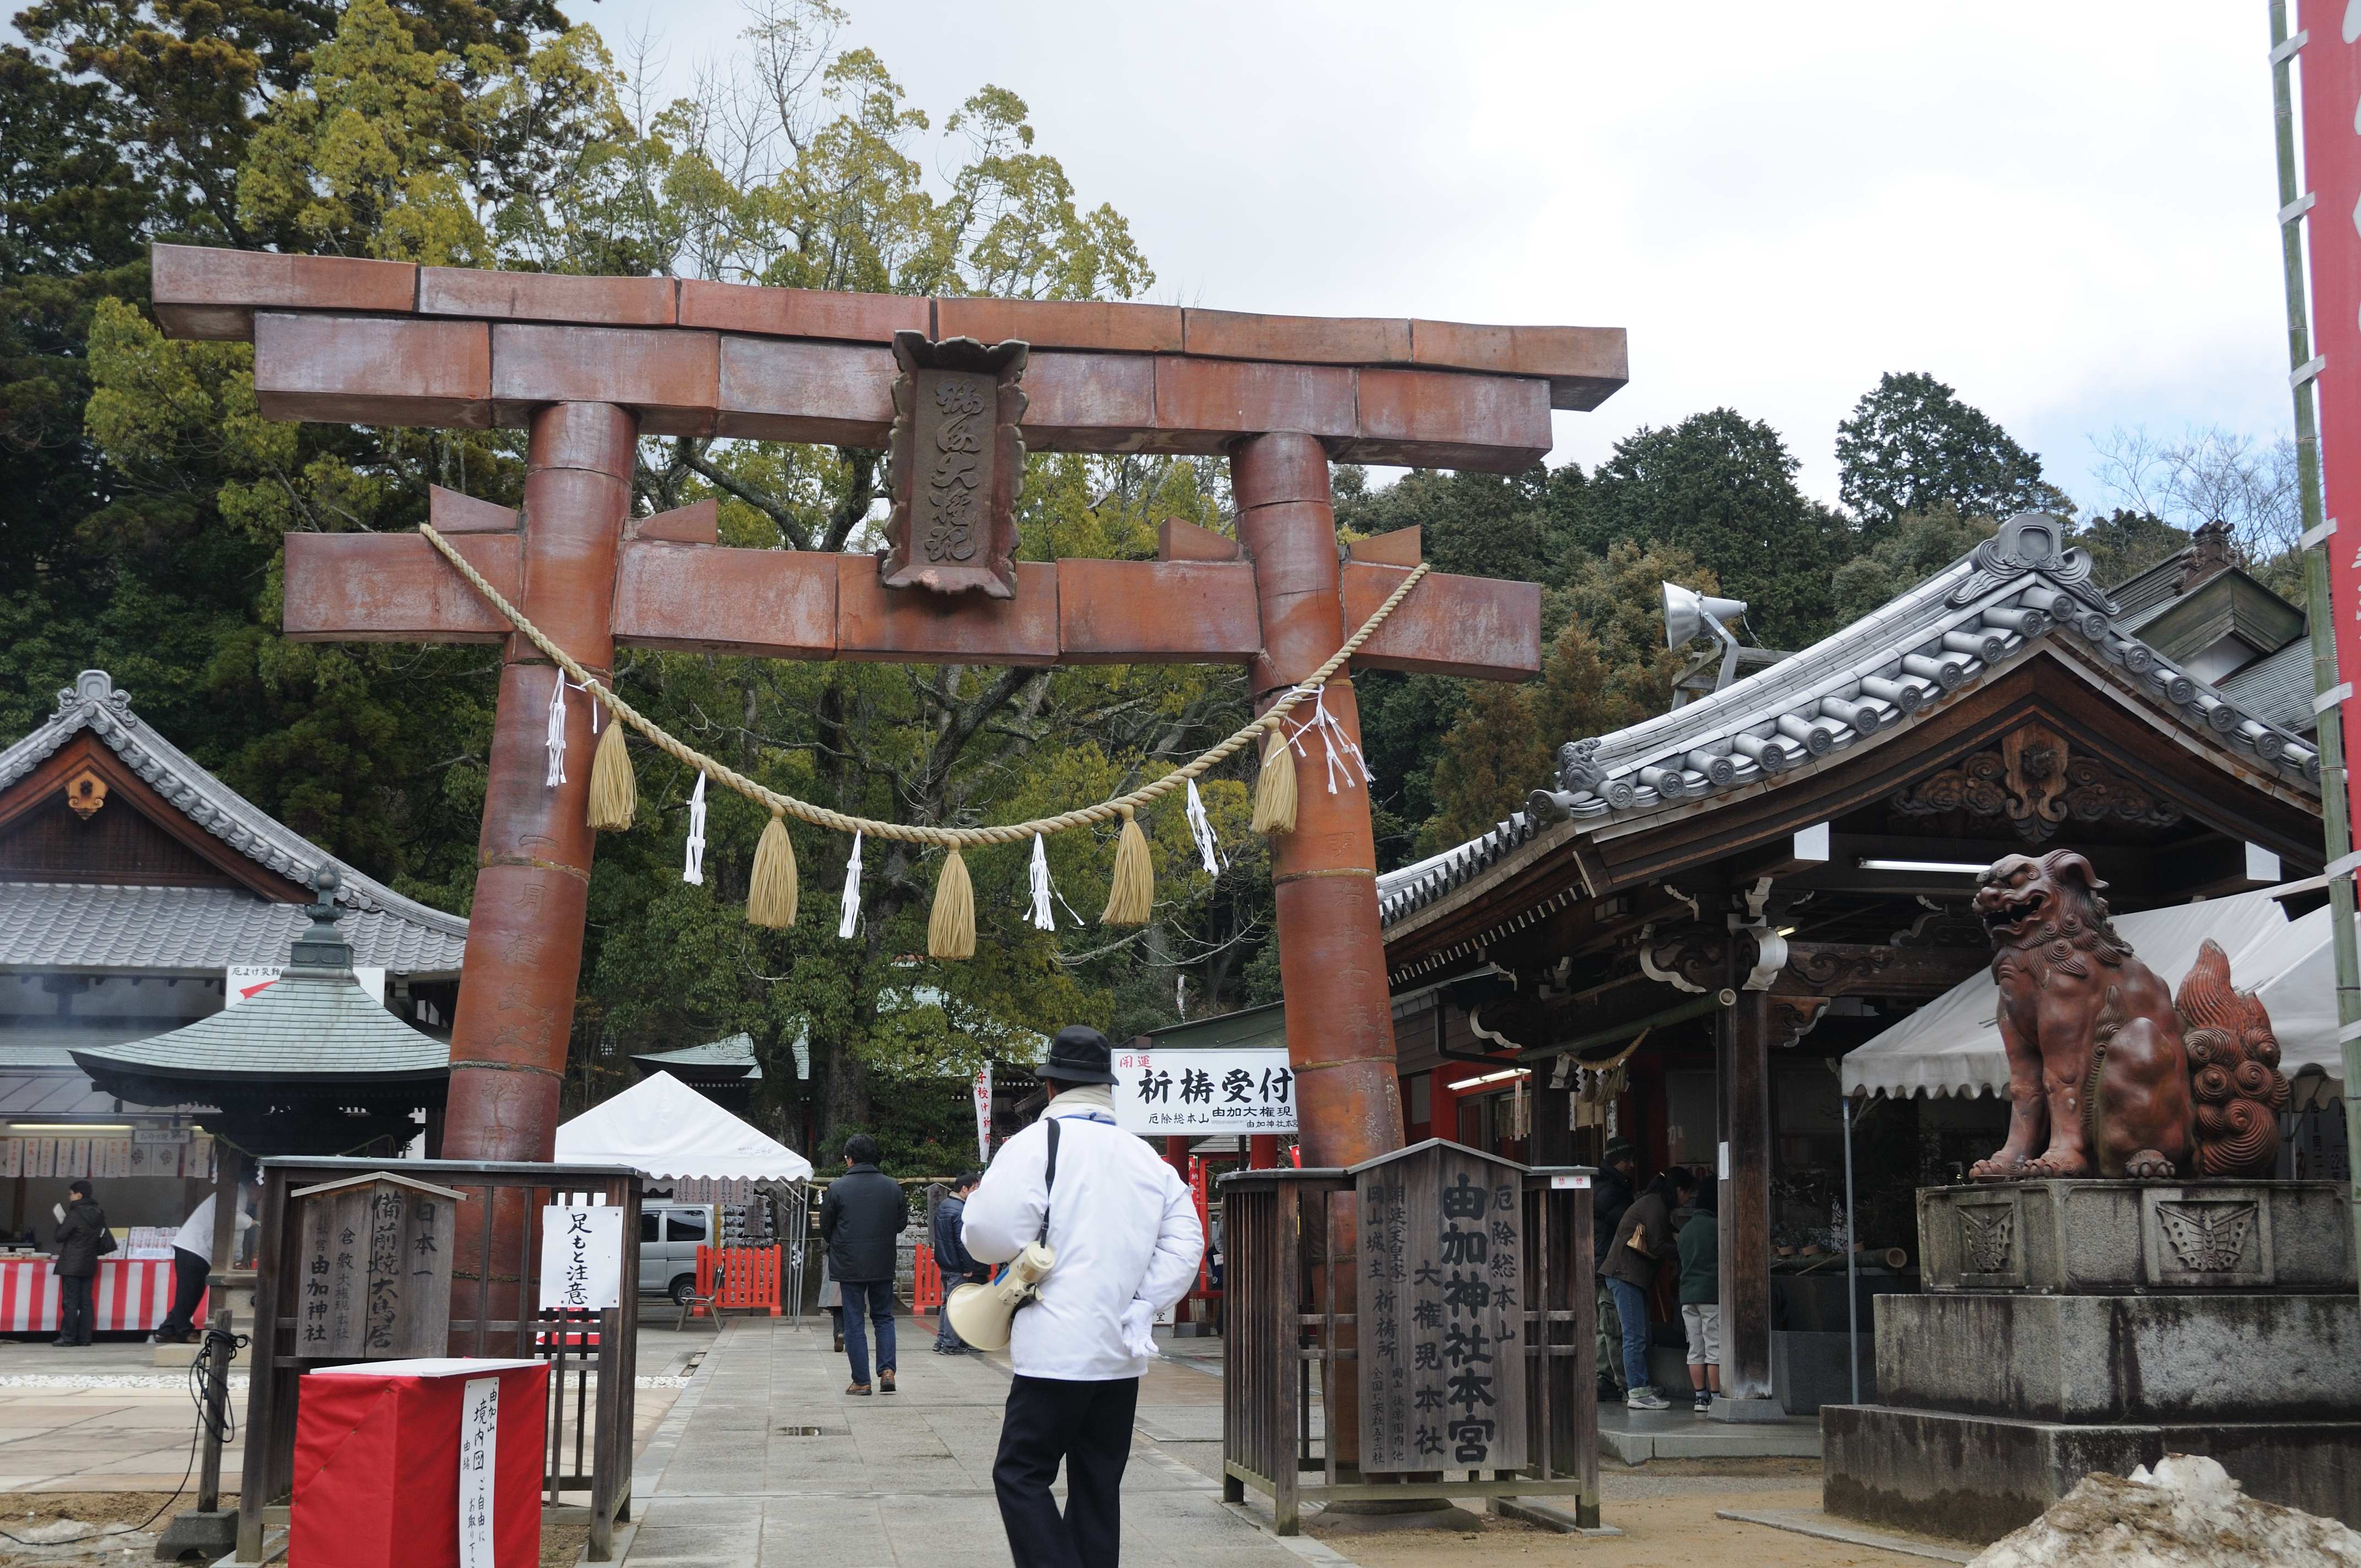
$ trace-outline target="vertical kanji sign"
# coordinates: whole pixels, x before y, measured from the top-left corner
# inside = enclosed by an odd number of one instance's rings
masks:
[[[541,1238],[539,1305],[543,1310],[598,1311],[620,1307],[622,1255],[622,1209],[619,1206],[544,1206]]]
[[[1360,1168],[1355,1182],[1360,1217],[1361,1386],[1361,1470],[1369,1474],[1513,1470],[1523,1466],[1527,1451],[1521,1332],[1524,1285],[1521,1183],[1516,1168],[1439,1140]]]
[[[2313,361],[2295,373],[2315,375],[2330,565],[2330,587],[2347,745],[2361,717],[2352,696],[2361,685],[2361,7],[2307,0],[2301,18],[2309,34],[2297,56],[2301,80],[2304,176],[2312,204],[2306,223],[2312,293]]]
[[[468,1378],[464,1387],[458,1455],[458,1557],[460,1568],[495,1568],[494,1495],[499,1416],[499,1377]]]

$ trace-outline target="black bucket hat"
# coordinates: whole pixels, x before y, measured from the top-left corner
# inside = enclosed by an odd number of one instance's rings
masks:
[[[1046,1062],[1035,1069],[1037,1077],[1080,1084],[1112,1084],[1116,1080],[1111,1069],[1111,1046],[1102,1032],[1086,1025],[1068,1025],[1053,1036]]]

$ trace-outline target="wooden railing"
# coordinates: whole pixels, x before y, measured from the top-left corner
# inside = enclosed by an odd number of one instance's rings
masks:
[[[1340,1207],[1355,1203],[1355,1174],[1339,1169],[1246,1170],[1223,1178],[1227,1289],[1224,1404],[1224,1498],[1242,1502],[1248,1487],[1270,1497],[1278,1534],[1297,1533],[1301,1503],[1518,1497],[1570,1497],[1585,1528],[1598,1524],[1598,1416],[1590,1174],[1587,1169],[1520,1168],[1523,1212],[1521,1277],[1528,1282],[1518,1358],[1525,1387],[1526,1464],[1517,1471],[1363,1477],[1349,1462],[1357,1437],[1340,1444],[1327,1428],[1333,1412],[1360,1409],[1359,1390],[1338,1384],[1362,1376],[1350,1260],[1330,1258],[1327,1240]],[[1320,1418],[1314,1421],[1315,1377]]]

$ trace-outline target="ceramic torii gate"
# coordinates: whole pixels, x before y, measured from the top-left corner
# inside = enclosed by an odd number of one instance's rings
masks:
[[[1331,505],[1330,460],[1518,472],[1551,448],[1551,410],[1597,407],[1627,376],[1622,330],[1253,315],[1155,305],[853,295],[655,278],[579,278],[157,246],[154,311],[172,336],[253,341],[257,398],[269,418],[407,426],[522,427],[531,433],[522,515],[443,491],[434,519],[476,568],[582,663],[605,675],[618,644],[781,658],[1007,663],[1225,661],[1248,666],[1257,703],[1267,705],[1331,655],[1418,561],[1415,533],[1364,541],[1340,560]],[[887,445],[895,332],[1030,344],[1023,436],[1031,450],[1225,455],[1231,463],[1238,538],[1168,525],[1158,561],[1018,563],[1012,599],[884,588],[872,556],[719,547],[710,504],[645,520],[630,516],[634,438],[646,433]],[[593,836],[586,825],[588,704],[570,705],[576,768],[564,786],[544,785],[544,723],[555,670],[415,534],[291,534],[286,543],[286,631],[302,640],[506,641],[444,1141],[449,1157],[538,1160],[550,1155],[579,961]],[[1278,932],[1307,1164],[1346,1165],[1400,1146],[1402,1125],[1366,795],[1327,793],[1316,761],[1301,783],[1299,828],[1272,845]],[[1364,667],[1514,679],[1539,667],[1539,589],[1532,585],[1431,574],[1353,661]],[[1328,708],[1358,738],[1349,680],[1328,686]]]

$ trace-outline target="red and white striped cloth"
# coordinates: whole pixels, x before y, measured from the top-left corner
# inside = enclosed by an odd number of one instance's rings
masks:
[[[159,1325],[170,1310],[173,1290],[173,1264],[169,1260],[123,1260],[99,1259],[93,1295],[95,1332],[148,1332]],[[60,1286],[52,1271],[53,1258],[0,1259],[0,1333],[51,1332],[60,1325]],[[197,1320],[202,1322],[203,1310],[201,1303]]]

